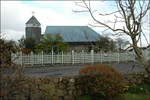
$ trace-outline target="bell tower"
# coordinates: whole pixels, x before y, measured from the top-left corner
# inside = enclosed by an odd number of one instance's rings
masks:
[[[39,21],[35,18],[34,13],[35,12],[32,12],[33,14],[31,18],[26,22],[26,30],[25,28],[26,32],[26,39],[31,38],[35,40],[39,43],[40,42],[41,34],[41,25]]]

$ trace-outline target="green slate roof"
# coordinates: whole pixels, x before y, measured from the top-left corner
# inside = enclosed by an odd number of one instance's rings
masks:
[[[46,29],[45,34],[50,34],[48,33],[54,34],[59,33],[63,38],[65,43],[66,42],[95,42],[99,40],[100,34],[99,34],[87,26],[47,26]]]
[[[26,25],[27,24],[31,23],[34,24],[40,24],[41,25],[39,21],[33,16],[27,21]]]

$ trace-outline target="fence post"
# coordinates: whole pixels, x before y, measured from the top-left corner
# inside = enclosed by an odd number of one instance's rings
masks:
[[[72,50],[72,64],[74,64],[74,50]]]
[[[84,50],[82,50],[82,62],[84,65]]]
[[[112,59],[111,58],[111,54],[112,52],[109,50],[108,52],[109,62],[110,64]]]
[[[59,57],[59,53],[57,53],[57,60],[58,64],[60,61]]]
[[[31,66],[33,66],[33,52],[31,50],[30,56]]]
[[[43,50],[42,52],[42,67],[43,65]]]
[[[120,57],[119,53],[119,49],[118,51],[118,63],[120,60],[120,58],[119,55]]]
[[[22,50],[20,53],[21,63],[21,67],[23,65],[22,62],[23,64],[22,59]]]
[[[54,53],[52,49],[52,51],[52,66],[53,64],[53,59]]]
[[[62,52],[62,66],[63,64],[63,50]]]
[[[92,65],[94,62],[94,54],[92,49],[91,51],[91,59]]]
[[[101,64],[102,62],[102,58],[103,60],[102,55],[102,49],[101,52]]]
[[[32,57],[30,52],[28,56],[29,56],[29,61],[32,67]]]

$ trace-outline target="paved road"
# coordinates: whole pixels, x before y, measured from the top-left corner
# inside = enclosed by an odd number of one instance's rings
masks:
[[[61,66],[63,65],[55,66],[50,66],[52,65],[45,67],[39,67],[25,68],[25,72],[28,76],[33,77],[41,77],[56,76],[67,76],[78,75],[79,71],[82,67],[87,66],[85,65],[77,65],[71,66],[73,65],[69,66],[68,65],[66,66]],[[124,63],[116,63],[118,64],[114,63],[109,63],[115,68],[121,72],[126,72],[130,69],[131,69],[134,64],[134,62],[128,62]],[[134,69],[129,72],[145,71],[144,70],[144,69],[139,68],[135,67]]]

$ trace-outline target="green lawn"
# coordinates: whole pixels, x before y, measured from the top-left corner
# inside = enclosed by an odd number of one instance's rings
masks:
[[[95,99],[89,96],[84,96],[77,99],[75,100],[150,100],[150,94],[136,94],[126,93],[122,93],[124,94],[119,94],[118,96],[111,98],[101,98]]]
[[[124,97],[124,100],[150,100],[150,94],[133,94],[129,93],[125,93],[121,95],[123,96],[121,97]]]

